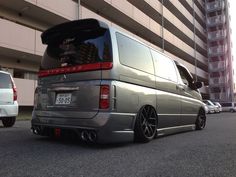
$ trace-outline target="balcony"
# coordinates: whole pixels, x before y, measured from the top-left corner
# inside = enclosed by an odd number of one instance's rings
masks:
[[[226,38],[227,35],[226,30],[218,30],[220,31],[209,32],[208,35],[208,39],[211,41],[215,41],[220,40]]]
[[[218,87],[222,86],[226,86],[224,85],[228,84],[229,80],[229,77],[228,76],[224,77],[221,76],[221,77],[210,78],[209,83],[211,86],[220,86]]]
[[[223,102],[224,101],[228,101],[230,97],[229,94],[228,94],[225,92],[221,92],[219,93],[210,93],[210,99],[213,100]]]
[[[227,51],[227,45],[220,45],[222,46],[211,47],[208,49],[208,53],[210,57],[221,55],[224,55]]]
[[[221,24],[225,24],[226,20],[225,15],[219,15],[217,16],[211,17],[207,17],[207,26],[212,27],[212,26],[216,26]]]
[[[224,9],[225,5],[224,1],[213,1],[215,2],[210,2],[206,4],[206,8],[207,12],[210,12]]]
[[[215,62],[210,62],[209,65],[209,71],[212,72],[216,72],[220,71],[225,70],[228,64],[228,61],[219,61]]]

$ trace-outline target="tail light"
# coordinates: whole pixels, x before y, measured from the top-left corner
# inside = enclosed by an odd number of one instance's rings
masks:
[[[12,77],[11,78],[12,85],[13,95],[13,101],[17,101],[17,93],[16,86]]]
[[[101,85],[100,88],[100,97],[99,108],[102,109],[108,109],[109,107],[109,99],[110,89],[109,85]]]

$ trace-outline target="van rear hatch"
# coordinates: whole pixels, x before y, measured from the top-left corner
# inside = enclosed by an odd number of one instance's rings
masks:
[[[48,45],[42,60],[39,75],[39,80],[36,97],[37,96],[35,109],[41,111],[42,116],[46,116],[74,118],[91,118],[95,116],[99,110],[100,88],[102,76],[102,70],[107,70],[112,68],[112,51],[110,34],[109,29],[106,25],[94,19],[86,19],[82,20],[74,21],[58,25],[49,29],[42,34],[42,42]]]
[[[11,78],[12,77],[8,74],[0,72],[0,105],[8,105],[13,104],[14,98],[13,100],[14,95],[13,91],[12,87],[13,89]]]

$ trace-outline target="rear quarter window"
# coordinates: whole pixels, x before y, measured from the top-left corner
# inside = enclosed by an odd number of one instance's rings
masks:
[[[0,89],[4,89],[11,88],[12,87],[10,75],[4,73],[0,73]]]
[[[154,69],[151,55],[150,51],[148,47],[130,38],[119,33],[116,33],[117,41],[118,45],[119,59],[121,63],[122,64],[126,66],[133,68],[149,73],[154,74]]]

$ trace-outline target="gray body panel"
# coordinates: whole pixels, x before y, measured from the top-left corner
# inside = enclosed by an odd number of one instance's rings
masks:
[[[177,127],[185,125],[194,125],[199,111],[204,106],[197,90],[192,90],[181,82],[179,73],[176,71],[178,82],[173,82],[159,77],[152,73],[145,72],[122,64],[120,62],[115,29],[109,28],[112,42],[113,67],[109,70],[91,71],[79,73],[63,74],[41,78],[40,77],[38,91],[38,102],[33,112],[32,126],[39,126],[68,128],[75,129],[91,129],[96,130],[98,137],[98,142],[112,142],[129,141],[133,139],[133,134],[136,116],[141,107],[146,105],[150,105],[156,110],[158,118],[158,129]],[[108,110],[99,110],[99,86],[104,84],[110,86],[110,96],[109,94],[110,106]],[[56,94],[60,92],[72,93],[72,101],[70,105],[55,105]]]

